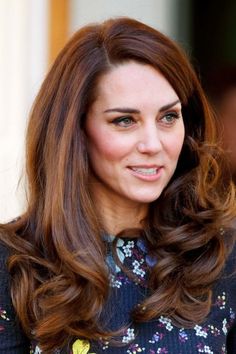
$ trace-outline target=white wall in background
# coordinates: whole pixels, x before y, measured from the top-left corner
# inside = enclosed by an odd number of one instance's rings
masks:
[[[24,154],[24,142],[26,123],[31,104],[40,85],[47,68],[47,56],[48,0],[0,0],[0,7],[0,106],[0,222],[7,221],[21,213],[24,207],[24,190],[23,183],[18,188],[18,182],[23,170]]]
[[[71,33],[75,32],[80,27],[90,22],[98,22],[110,17],[121,16],[127,16],[136,18],[136,19],[146,23],[172,37],[175,37],[176,29],[176,19],[177,13],[176,8],[177,4],[177,0],[70,0],[71,7],[70,11],[71,19]]]

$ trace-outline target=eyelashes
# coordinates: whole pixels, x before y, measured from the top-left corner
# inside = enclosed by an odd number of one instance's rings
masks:
[[[176,112],[172,112],[165,114],[161,119],[161,121],[165,122],[166,124],[171,125],[178,119],[181,117],[181,114]]]
[[[133,117],[131,116],[121,116],[123,117],[119,117],[113,120],[112,123],[118,126],[123,127],[128,127],[136,123],[135,122],[135,121]]]
[[[156,120],[159,122],[164,125],[168,126],[172,126],[175,122],[177,119],[181,118],[181,113],[179,112],[168,112]],[[127,128],[136,124],[137,120],[132,116],[125,115],[127,116],[122,116],[114,119],[113,118],[112,123],[117,126]]]

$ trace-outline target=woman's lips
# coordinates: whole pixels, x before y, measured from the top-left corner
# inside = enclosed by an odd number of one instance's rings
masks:
[[[150,181],[154,181],[160,178],[161,173],[163,168],[163,166],[159,166],[154,165],[150,166],[130,166],[128,167],[131,171],[134,176],[139,178],[143,180]]]

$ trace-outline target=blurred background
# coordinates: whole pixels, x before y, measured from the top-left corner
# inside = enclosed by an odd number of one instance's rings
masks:
[[[26,197],[25,192],[26,182],[24,176],[24,148],[25,132],[30,108],[42,82],[54,59],[69,37],[79,28],[85,24],[103,20],[109,17],[120,16],[130,16],[146,23],[165,33],[185,48],[209,96],[214,101],[220,102],[223,90],[230,86],[236,88],[236,31],[236,0],[210,0],[206,1],[196,0],[50,0],[0,0],[0,138],[0,222],[5,222],[19,215],[24,209]]]

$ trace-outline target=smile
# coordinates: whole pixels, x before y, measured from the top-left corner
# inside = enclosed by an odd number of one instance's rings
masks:
[[[159,180],[162,174],[163,166],[158,166],[152,165],[154,166],[129,166],[129,170],[130,170],[133,176],[144,181],[149,182],[153,182]]]
[[[145,176],[148,175],[146,176],[152,175],[156,175],[156,174],[158,170],[158,168],[145,168],[135,167],[131,167],[132,170]]]

